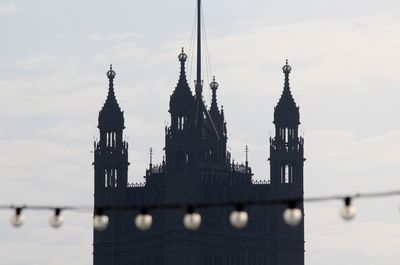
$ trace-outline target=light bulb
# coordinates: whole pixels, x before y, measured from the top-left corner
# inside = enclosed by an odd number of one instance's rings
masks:
[[[22,208],[18,208],[20,207],[16,208],[14,213],[11,217],[10,221],[13,226],[16,227],[21,227],[23,224],[26,216],[22,215]]]
[[[99,208],[100,209],[97,209],[93,219],[93,226],[95,230],[99,231],[103,231],[106,229],[107,229],[109,222],[109,218],[106,214],[105,216],[103,209]]]
[[[198,213],[194,212],[194,207],[189,205],[188,210],[184,217],[183,221],[185,228],[189,229],[190,230],[196,230],[200,227],[201,223],[201,215]]]
[[[50,216],[49,221],[50,226],[54,228],[58,228],[62,225],[64,221],[64,217],[61,214],[61,210],[60,208],[56,208],[54,211],[54,214]]]
[[[295,202],[291,201],[290,203],[289,201],[289,206],[283,213],[283,219],[286,224],[290,226],[295,226],[299,225],[301,221],[303,216],[302,211],[298,208],[296,208]]]
[[[248,214],[245,210],[244,212],[244,207],[242,204],[238,204],[235,208],[235,209],[230,215],[229,219],[231,224],[234,228],[241,229],[247,226],[248,220]]]
[[[143,208],[139,211],[141,212],[136,216],[135,220],[135,224],[138,229],[142,231],[145,231],[150,229],[152,225],[153,220],[151,215],[148,212],[147,208]]]
[[[340,214],[343,219],[349,221],[353,219],[355,217],[356,213],[356,209],[355,207],[351,205],[351,199],[350,197],[346,197],[344,200],[344,205],[340,210]]]

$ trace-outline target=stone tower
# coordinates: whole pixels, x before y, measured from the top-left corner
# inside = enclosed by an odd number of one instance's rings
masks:
[[[275,138],[270,138],[270,164],[271,196],[274,198],[303,198],[303,179],[304,151],[303,146],[305,141],[299,135],[298,131],[300,123],[300,119],[299,108],[296,104],[290,90],[289,79],[289,75],[291,71],[291,67],[286,59],[286,63],[282,68],[285,78],[283,91],[280,99],[274,110]],[[299,226],[292,228],[283,223],[281,219],[277,219],[272,228],[281,236],[274,242],[275,254],[275,264],[304,264],[304,224],[303,221]],[[285,207],[276,206],[272,208],[276,215],[281,214]],[[288,248],[293,251],[292,255],[287,255]],[[302,202],[297,207],[304,211]],[[303,263],[299,263],[302,259]]]

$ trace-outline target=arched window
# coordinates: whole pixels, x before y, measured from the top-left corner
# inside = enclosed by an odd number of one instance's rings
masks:
[[[284,171],[285,175],[284,173],[284,183],[289,183],[289,175],[290,177],[289,167],[290,166],[286,165]]]
[[[289,168],[289,165],[284,165],[286,166],[281,167],[281,183],[290,183],[292,182],[291,175],[292,167],[290,166]]]
[[[186,116],[179,116],[178,119],[178,130],[183,130],[185,128],[187,121],[187,120]]]
[[[114,169],[114,187],[117,187],[118,185],[118,170],[116,169]]]
[[[110,186],[109,181],[108,173],[106,169],[104,173],[105,181],[105,187],[109,187]]]
[[[284,129],[285,133],[285,141],[287,144],[289,137],[289,129],[287,128]]]

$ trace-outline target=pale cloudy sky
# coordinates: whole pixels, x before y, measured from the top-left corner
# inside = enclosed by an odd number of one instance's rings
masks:
[[[93,191],[92,142],[97,133],[97,116],[107,94],[107,81],[105,73],[111,62],[117,72],[116,93],[120,104],[125,111],[126,133],[130,143],[130,181],[141,181],[148,162],[148,149],[153,146],[156,160],[162,160],[163,129],[168,116],[168,101],[177,81],[179,69],[177,57],[181,46],[189,47],[195,5],[194,0],[144,1],[102,1],[0,0],[0,97],[2,101],[0,109],[0,173],[2,182],[0,196],[1,204],[17,203],[38,204],[91,204]],[[228,125],[229,143],[236,161],[244,160],[244,145],[250,146],[250,162],[257,179],[268,179],[268,138],[273,129],[272,118],[273,108],[279,98],[283,83],[281,68],[287,57],[292,66],[291,83],[293,94],[300,108],[307,160],[305,166],[305,196],[400,188],[400,124],[398,99],[400,95],[400,2],[387,0],[376,1],[348,0],[286,0],[211,1],[203,0],[212,70],[220,84],[219,103],[224,105]],[[354,222],[344,223],[338,216],[339,203],[306,204],[306,264],[399,265],[400,227],[399,198],[377,200],[356,201],[360,213]],[[7,224],[10,212],[0,211],[0,263],[9,265],[30,264],[91,264],[91,237],[90,214],[67,213],[65,227],[55,232],[47,226],[48,213],[26,212],[29,222],[20,229],[13,229]]]

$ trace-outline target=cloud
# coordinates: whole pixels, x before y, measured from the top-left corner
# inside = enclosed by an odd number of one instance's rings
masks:
[[[220,84],[218,91],[218,103],[224,105],[228,126],[229,144],[237,162],[244,161],[244,145],[250,145],[250,164],[259,179],[268,178],[268,130],[273,131],[272,117],[274,105],[281,94],[283,79],[281,67],[287,57],[292,66],[291,85],[296,101],[301,107],[302,129],[306,131],[305,146],[307,160],[305,166],[306,195],[348,192],[397,187],[400,183],[396,177],[400,154],[395,147],[400,145],[398,90],[399,37],[400,20],[392,16],[373,16],[353,19],[326,19],[281,24],[264,21],[242,26],[235,32],[227,34],[211,34],[208,41],[213,72]],[[4,191],[0,196],[2,202],[42,202],[80,204],[92,202],[93,187],[92,148],[92,136],[97,134],[97,116],[107,94],[106,66],[112,62],[117,72],[116,93],[120,105],[125,112],[126,128],[125,133],[129,136],[131,165],[129,171],[130,181],[141,181],[148,162],[148,147],[153,147],[156,153],[156,161],[161,161],[164,142],[164,121],[169,120],[168,107],[169,96],[176,84],[179,71],[178,53],[184,39],[171,41],[163,39],[160,43],[149,43],[129,32],[111,33],[99,33],[71,35],[65,32],[66,45],[78,43],[77,51],[71,54],[64,53],[64,46],[55,48],[60,52],[42,52],[55,47],[42,47],[18,53],[4,69],[12,65],[13,76],[3,75],[0,82],[2,103],[0,121],[6,125],[0,129],[1,141],[0,162]],[[307,217],[308,234],[306,255],[310,265],[346,260],[348,264],[378,264],[380,258],[389,264],[395,264],[391,258],[396,256],[397,248],[384,244],[387,250],[378,247],[378,242],[391,242],[394,247],[398,245],[398,230],[387,220],[394,220],[393,215],[386,219],[343,227],[343,223],[327,220],[329,213],[319,208],[310,208]],[[46,258],[54,250],[61,260],[79,264],[90,264],[91,236],[80,237],[82,231],[91,232],[91,228],[74,221],[58,235],[47,230],[38,223],[33,226],[36,230],[25,237],[26,230],[10,231],[3,239],[0,259],[8,264],[63,264]],[[371,233],[375,240],[371,242],[361,233]],[[90,43],[91,51],[81,48],[86,42]],[[371,212],[363,218],[373,219],[375,212]],[[59,247],[73,242],[74,246]],[[206,99],[208,89],[204,87]],[[369,260],[371,253],[376,257]]]
[[[37,212],[27,211],[23,213],[26,215],[26,223],[22,227],[15,229],[7,225],[2,225],[0,228],[2,235],[0,242],[2,249],[0,253],[0,258],[4,264],[14,264],[18,265],[29,264],[37,265],[42,264],[56,264],[65,265],[73,263],[78,264],[88,264],[92,262],[92,248],[90,242],[92,238],[91,217],[91,213],[80,213],[64,212],[66,220],[62,228],[56,230],[49,227],[47,223],[49,216],[52,212]],[[1,222],[5,224],[4,215]]]
[[[16,12],[17,11],[15,5],[11,4],[0,4],[0,16]]]
[[[380,216],[382,210],[377,210],[387,208],[387,199],[383,202],[376,203],[362,202],[357,203],[359,212],[354,221],[348,222],[344,221],[339,218],[338,209],[330,204],[322,206],[318,205],[314,205],[306,207],[306,260],[308,264],[317,264],[336,265],[338,260],[342,261],[348,264],[378,264],[393,265],[397,264],[400,257],[399,253],[395,247],[400,244],[400,228],[396,222],[391,223],[387,221],[389,218]],[[376,221],[366,221],[372,218],[364,213],[372,210],[373,208],[376,212]],[[392,213],[391,218],[398,214]]]
[[[367,191],[371,189],[375,189],[390,190],[396,187],[400,186],[400,182],[396,173],[396,165],[400,163],[400,152],[393,146],[400,146],[400,131],[392,131],[386,132],[380,135],[369,137],[361,137],[351,131],[325,130],[327,131],[312,131],[307,134],[306,139],[306,151],[305,155],[307,159],[305,167],[306,172],[305,175],[306,186],[308,194],[317,194],[322,191],[326,193],[340,193],[360,191]],[[324,183],[332,183],[332,185],[324,185]]]
[[[131,32],[123,32],[119,33],[109,34],[108,35],[97,33],[91,33],[88,35],[88,39],[92,41],[105,41],[103,40],[116,42],[121,41],[125,41],[133,38],[137,38],[139,36],[137,35],[136,35]]]

